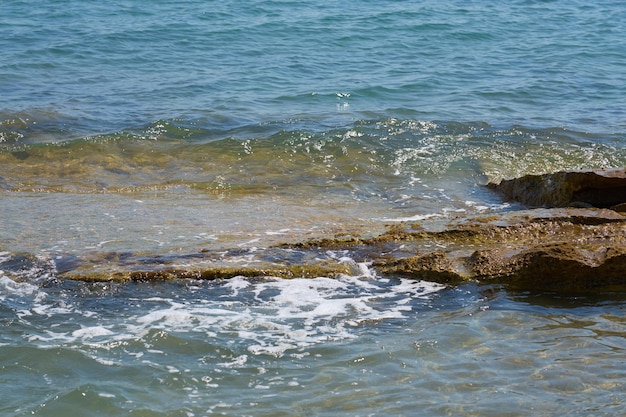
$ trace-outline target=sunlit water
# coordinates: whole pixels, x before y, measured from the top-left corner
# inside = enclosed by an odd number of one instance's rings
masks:
[[[413,415],[417,411],[426,415],[620,415],[623,411],[625,329],[623,297],[600,299],[510,294],[500,289],[469,286],[447,290],[432,284],[370,276],[364,268],[364,275],[337,279],[247,281],[239,278],[228,281],[145,284],[105,284],[55,283],[36,285],[1,279],[4,329],[1,340],[3,388],[10,392],[1,406],[6,415],[115,415],[134,414],[150,416],[177,415]]]
[[[88,2],[75,0],[31,2],[8,0],[0,8],[0,414],[10,416],[206,416],[337,416],[403,415],[525,416],[530,415],[607,416],[626,415],[626,329],[624,293],[576,294],[515,293],[500,287],[467,285],[455,288],[381,274],[343,251],[306,254],[276,246],[321,237],[375,235],[402,221],[434,228],[466,216],[491,215],[521,207],[487,191],[485,183],[530,173],[626,166],[625,8],[616,1],[447,1],[403,2],[153,1]],[[351,272],[338,278],[248,279],[128,283],[84,283],[59,278],[68,270],[87,265],[106,274],[136,261],[157,269],[164,264],[190,269],[213,262],[233,266],[255,266],[259,258],[299,264],[311,258],[346,264]]]

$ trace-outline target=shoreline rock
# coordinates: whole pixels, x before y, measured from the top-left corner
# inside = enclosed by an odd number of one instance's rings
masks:
[[[220,255],[202,251],[183,255],[186,267],[177,263],[180,258],[155,255],[100,253],[58,261],[55,267],[59,278],[89,281],[145,281],[179,279],[225,279],[237,276],[292,278],[296,277],[335,276],[360,273],[357,265],[346,263],[331,254],[340,251],[356,262],[369,262],[379,275],[407,277],[452,285],[470,282],[485,284],[501,284],[520,290],[572,292],[613,290],[626,291],[626,169],[609,171],[571,172],[527,176],[486,186],[506,197],[531,206],[544,207],[452,220],[444,227],[428,229],[416,222],[389,226],[387,232],[371,237],[356,236],[330,237],[280,245],[255,252],[255,259],[240,266],[235,266]]]
[[[234,266],[211,260],[211,254],[202,252],[187,255],[198,263],[189,262],[187,267],[176,266],[176,258],[171,260],[128,254],[121,256],[110,254],[76,260],[61,268],[62,264],[57,265],[59,278],[88,281],[153,281],[177,279],[228,279],[236,276],[285,278],[326,276],[331,277],[359,273],[358,266],[336,259],[328,258],[327,254],[340,251],[356,262],[368,262],[379,275],[404,277],[452,285],[474,282],[481,284],[502,284],[516,289],[565,292],[598,291],[616,289],[626,291],[626,216],[608,209],[563,208],[559,209],[533,209],[459,220],[442,230],[427,230],[414,223],[390,226],[387,232],[368,238],[352,236],[320,239],[282,245],[257,252],[257,260],[245,266]]]
[[[471,245],[463,244],[452,244],[449,248],[427,254],[392,260],[377,261],[373,264],[384,274],[390,273],[410,276],[446,284],[457,284],[467,281],[504,284],[522,289],[577,291],[622,286],[626,286],[626,222],[595,230],[598,226],[583,224],[576,225],[564,223],[550,225],[552,229],[561,229],[543,242],[528,242],[522,237],[509,240],[502,237],[499,243]],[[505,229],[495,235],[525,234],[521,228]],[[459,251],[458,246],[464,246],[465,251]],[[569,241],[573,234],[577,237]],[[561,234],[566,228],[570,230]]]
[[[410,277],[454,286],[466,282],[476,282],[484,284],[503,284],[520,289],[574,291],[583,291],[626,287],[626,217],[611,210],[570,208],[566,209],[540,209],[515,212],[495,216],[467,219],[443,231],[415,231],[411,225],[405,230],[394,229],[385,234],[358,242],[322,241],[318,242],[318,249],[350,247],[353,253],[360,253],[364,259],[371,259],[373,267],[382,274]],[[309,242],[312,247],[317,242]]]
[[[507,199],[519,202],[532,207],[586,207],[609,208],[622,212],[626,212],[626,167],[621,169],[574,172],[561,172],[539,175],[527,175],[519,178],[504,180],[498,183],[487,183],[488,188],[502,195]]]

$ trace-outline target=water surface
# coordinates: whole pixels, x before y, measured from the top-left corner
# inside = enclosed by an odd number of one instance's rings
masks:
[[[624,42],[626,9],[616,1],[424,1],[301,2],[279,1],[89,1],[3,1],[0,22],[0,392],[2,415],[175,416],[234,415],[416,415],[520,416],[525,415],[624,415],[625,351],[624,293],[576,294],[513,293],[505,288],[468,285],[452,289],[399,276],[384,276],[342,251],[307,254],[275,248],[280,244],[334,236],[373,236],[400,222],[441,227],[453,220],[522,208],[485,190],[485,183],[531,173],[626,166],[626,46]],[[190,269],[213,263],[254,269],[260,256],[275,263],[336,262],[349,267],[350,274],[281,280],[270,278],[139,283],[85,283],[60,278],[68,269],[93,267],[105,275],[138,261],[157,269],[166,264]]]

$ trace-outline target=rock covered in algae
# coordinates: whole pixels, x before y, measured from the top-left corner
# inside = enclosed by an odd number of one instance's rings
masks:
[[[475,219],[456,226],[457,233],[425,232],[414,234],[410,244],[415,251],[415,255],[405,256],[390,255],[373,262],[382,274],[397,274],[449,284],[473,281],[484,283],[501,283],[525,289],[576,291],[622,287],[626,289],[626,217],[611,210],[581,209],[530,210],[489,218]],[[427,250],[435,242],[437,250]]]
[[[356,264],[329,258],[322,259],[326,254],[339,251],[357,262],[369,262],[377,273],[384,276],[399,276],[453,285],[470,282],[506,284],[521,289],[583,291],[617,288],[626,289],[626,216],[612,210],[565,208],[561,209],[534,209],[458,220],[442,230],[427,230],[410,223],[393,226],[385,233],[372,237],[326,238],[282,245],[257,252],[258,260],[239,267],[211,259],[212,254],[201,251],[185,258],[186,267],[182,267],[178,258],[136,256],[131,254],[108,254],[104,263],[100,258],[84,259],[57,265],[59,277],[90,281],[147,281],[177,279],[225,279],[237,276],[290,278],[301,277],[335,277],[362,273]],[[276,262],[281,255],[282,261]]]
[[[222,266],[217,265],[201,268],[194,267],[186,268],[166,266],[158,267],[150,267],[146,265],[142,268],[138,266],[131,268],[111,268],[110,264],[105,268],[86,268],[82,266],[68,271],[64,271],[60,276],[67,279],[95,282],[104,281],[113,281],[122,282],[127,281],[144,282],[180,279],[214,280],[221,279],[229,279],[235,277],[258,278],[268,277],[284,279],[326,277],[337,277],[354,273],[352,266],[344,263],[337,263],[324,262],[316,264],[273,265],[269,264],[252,267]]]
[[[503,180],[499,183],[489,183],[487,187],[503,195],[505,198],[535,207],[584,207],[613,208],[620,211],[626,211],[626,167],[621,169],[578,172],[561,172],[539,175],[527,175],[516,179]]]
[[[426,229],[421,225],[409,223],[391,226],[385,233],[372,237],[354,236],[318,239],[275,246],[256,253],[256,261],[239,267],[202,250],[185,256],[185,268],[180,267],[179,258],[170,259],[166,256],[142,256],[110,254],[103,259],[83,259],[76,262],[68,261],[65,269],[58,265],[61,277],[86,280],[125,280],[143,281],[184,278],[201,279],[219,279],[237,276],[283,278],[352,275],[362,273],[356,268],[327,254],[339,251],[356,262],[369,262],[379,274],[409,277],[452,285],[467,282],[506,284],[521,289],[576,291],[615,289],[626,290],[626,170],[571,172],[528,176],[487,186],[507,197],[531,206],[548,207],[499,213],[484,217],[454,219],[444,227]]]

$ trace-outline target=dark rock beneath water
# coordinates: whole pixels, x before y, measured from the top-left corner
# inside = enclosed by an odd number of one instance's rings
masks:
[[[534,207],[583,207],[614,208],[620,211],[626,211],[626,169],[614,169],[616,170],[577,172],[562,172],[540,175],[528,175],[518,178],[507,180],[502,180],[499,184],[491,183],[486,186],[501,194],[506,198],[515,201]]]

